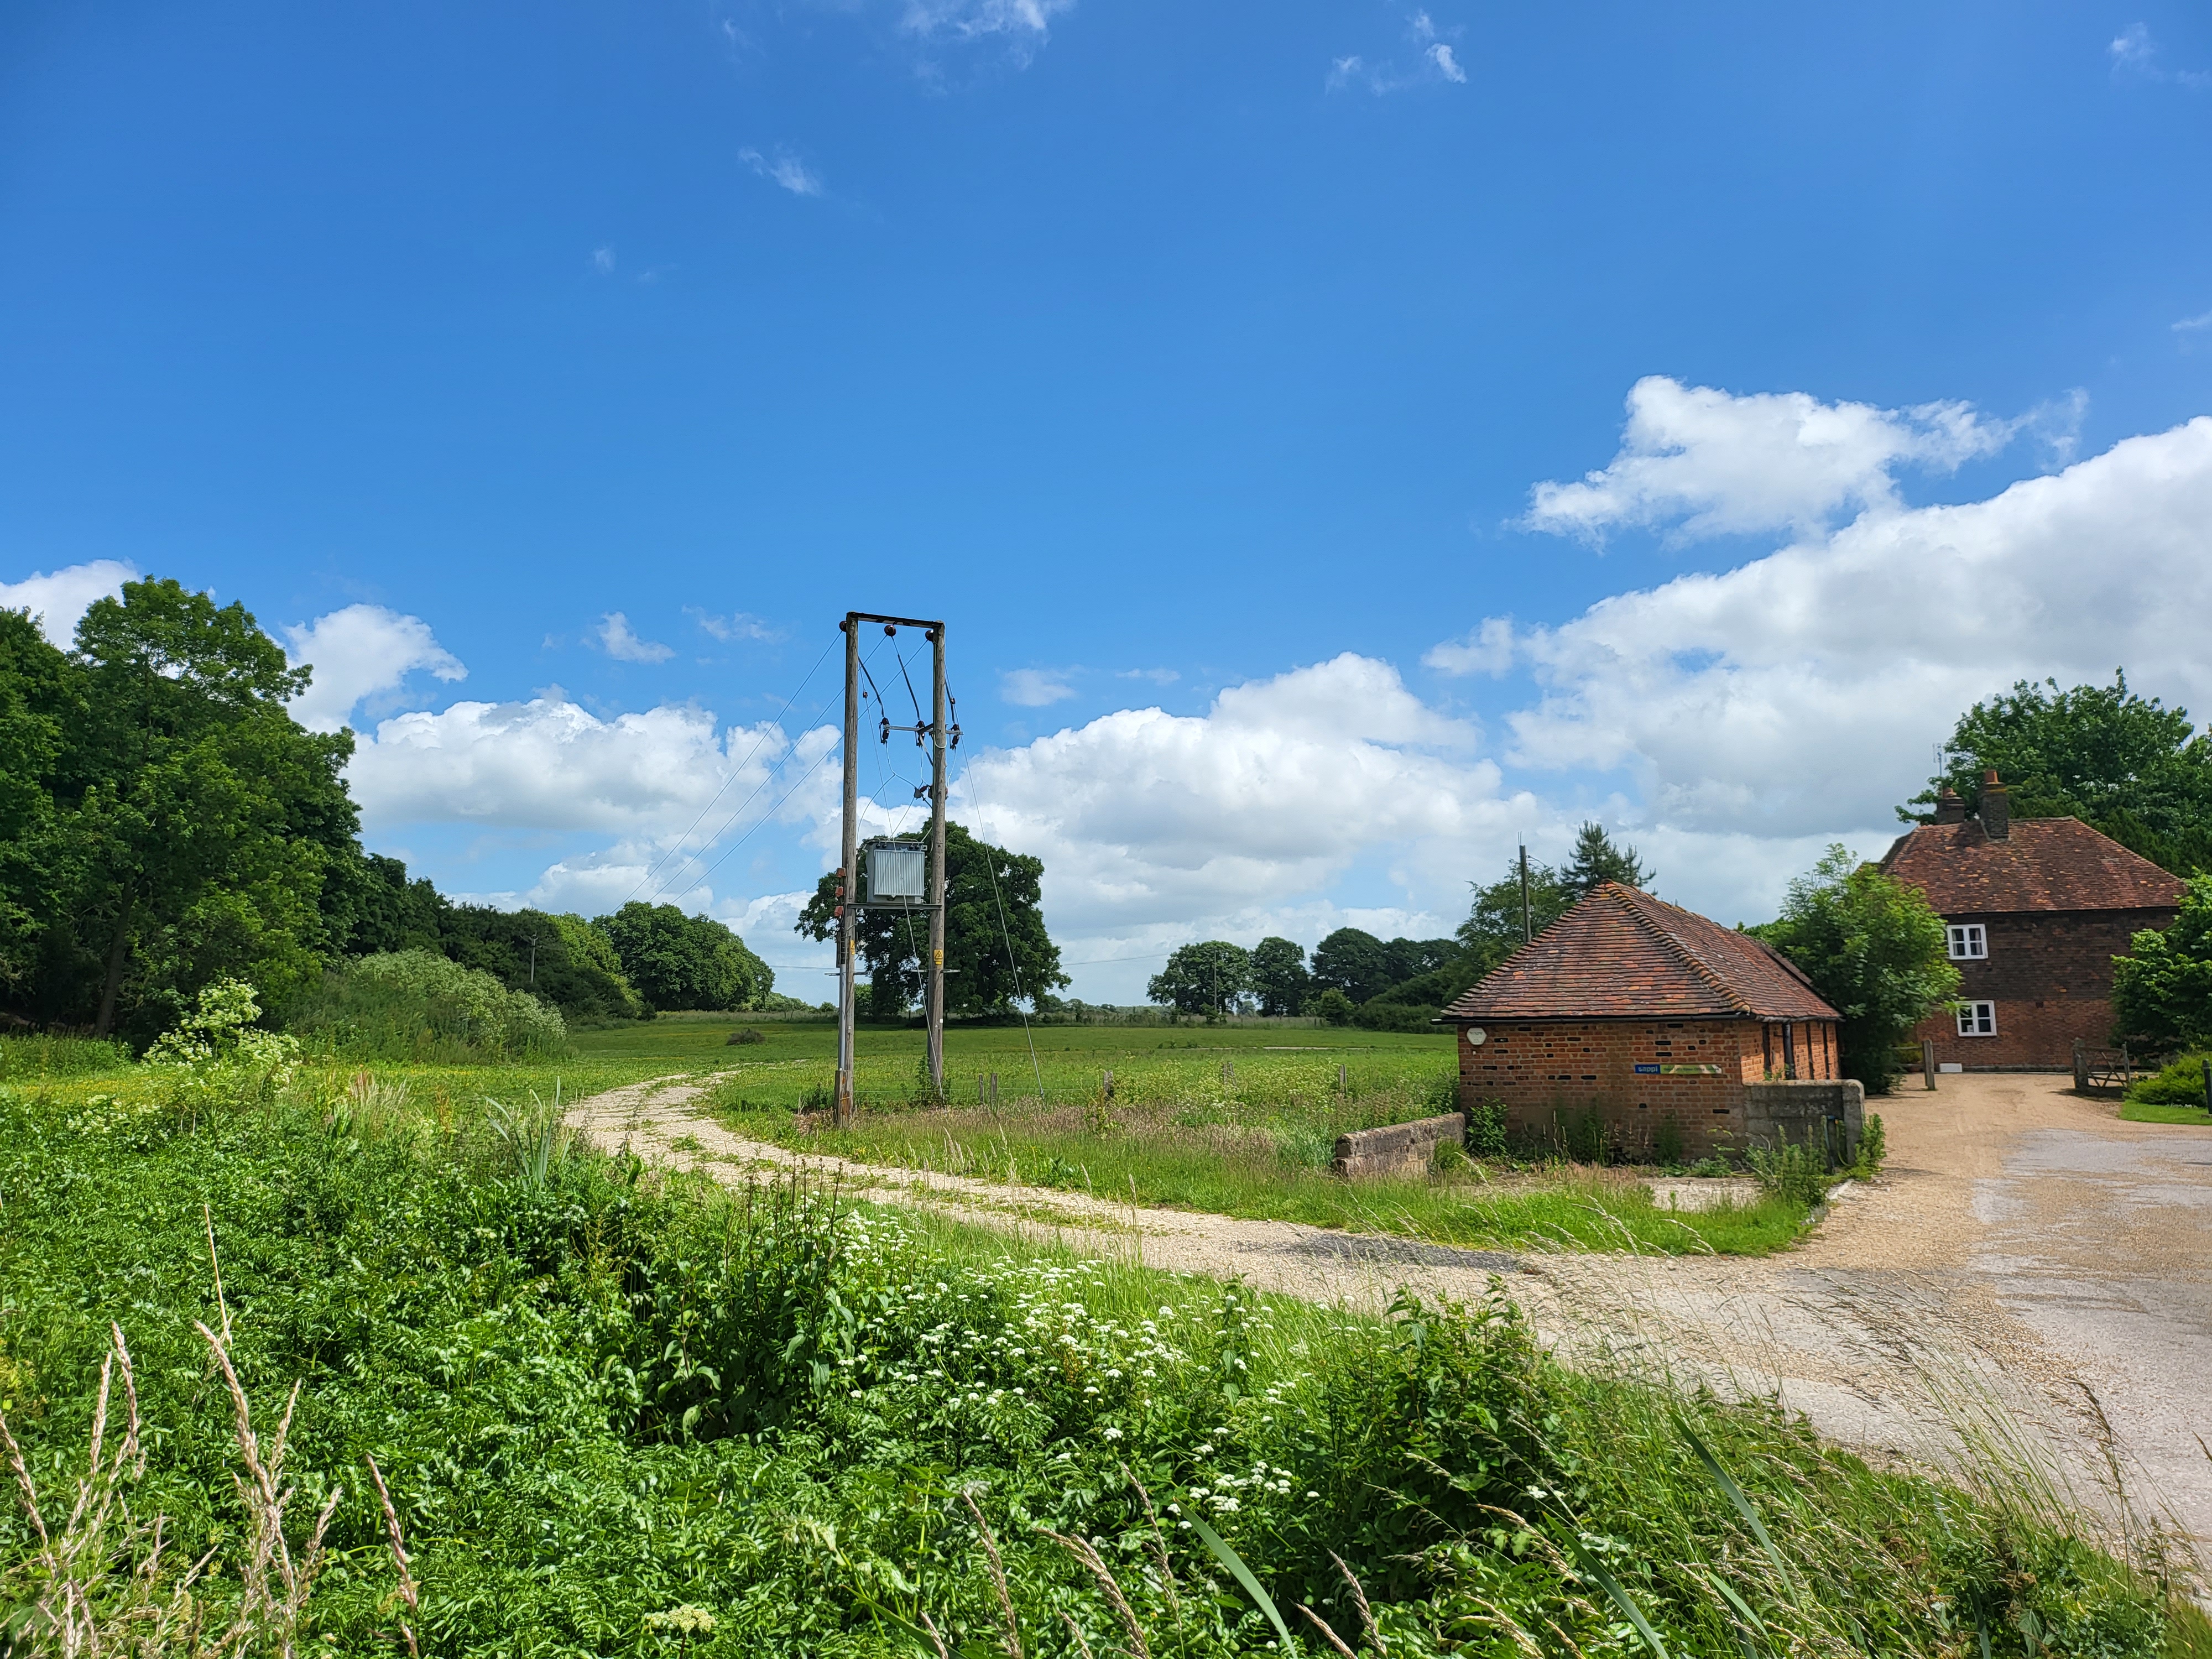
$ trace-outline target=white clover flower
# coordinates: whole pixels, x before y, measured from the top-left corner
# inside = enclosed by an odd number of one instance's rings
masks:
[[[1109,1441],[1117,1441],[1123,1437],[1123,1431],[1117,1427],[1108,1426],[1103,1431],[1103,1437]]]

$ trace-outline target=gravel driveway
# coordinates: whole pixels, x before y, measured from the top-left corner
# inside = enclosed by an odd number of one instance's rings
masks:
[[[870,1169],[743,1140],[690,1110],[696,1088],[679,1083],[640,1085],[580,1103],[573,1121],[598,1144],[733,1182],[763,1165],[811,1167],[1100,1255],[1172,1270],[1229,1276],[1310,1299],[1378,1310],[1404,1285],[1431,1296],[1478,1297],[1499,1276],[1552,1341],[1590,1362],[1625,1364],[1777,1398],[1842,1443],[1916,1460],[1948,1458],[1964,1433],[2001,1437],[2089,1507],[2117,1516],[2116,1483],[2136,1514],[2160,1516],[2199,1540],[2212,1538],[2212,1416],[2197,1395],[2212,1372],[2212,1128],[2123,1124],[2110,1104],[2075,1100],[2063,1077],[1955,1074],[1875,1103],[1887,1127],[1891,1161],[1881,1179],[1846,1188],[1816,1231],[1795,1249],[1765,1260],[1486,1252],[1176,1211],[1139,1209],[1056,1191]]]

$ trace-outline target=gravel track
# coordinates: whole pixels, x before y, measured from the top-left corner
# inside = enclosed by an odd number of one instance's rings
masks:
[[[2125,1509],[2199,1539],[2212,1538],[2212,1465],[2197,1437],[2212,1437],[2212,1414],[2195,1403],[2212,1354],[2212,1129],[2119,1123],[2110,1105],[2072,1098],[2063,1079],[2033,1075],[1947,1076],[1936,1093],[1909,1086],[1883,1103],[1891,1160],[1880,1179],[1848,1187],[1797,1248],[1766,1259],[1461,1249],[1407,1239],[1109,1202],[1089,1195],[855,1164],[741,1139],[693,1109],[702,1085],[665,1078],[580,1102],[570,1121],[597,1146],[734,1184],[768,1170],[798,1170],[1103,1258],[1249,1283],[1305,1299],[1376,1312],[1405,1287],[1425,1296],[1474,1299],[1499,1280],[1554,1346],[1588,1362],[1620,1364],[1778,1401],[1841,1443],[1911,1462],[1949,1462],[1965,1436],[2002,1439],[2079,1504],[2118,1520]]]

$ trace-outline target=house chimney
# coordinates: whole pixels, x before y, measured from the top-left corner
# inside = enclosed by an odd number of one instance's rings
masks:
[[[1947,787],[1939,791],[1931,823],[1937,825],[1956,824],[1963,822],[1967,815],[1964,799]]]
[[[1986,836],[1992,840],[2008,839],[2009,818],[2008,794],[1994,768],[1985,771],[1979,794],[1979,817]]]

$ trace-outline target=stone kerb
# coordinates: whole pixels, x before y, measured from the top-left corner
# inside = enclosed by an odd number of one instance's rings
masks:
[[[1843,1142],[1833,1149],[1839,1163],[1855,1161],[1864,1127],[1864,1089],[1856,1079],[1770,1081],[1743,1085],[1746,1139],[1750,1146],[1797,1145],[1820,1150],[1829,1122],[1838,1123]]]
[[[1464,1144],[1465,1118],[1455,1113],[1418,1121],[1344,1134],[1336,1139],[1330,1168],[1333,1174],[1349,1178],[1407,1176],[1427,1173],[1438,1146],[1445,1142]]]

